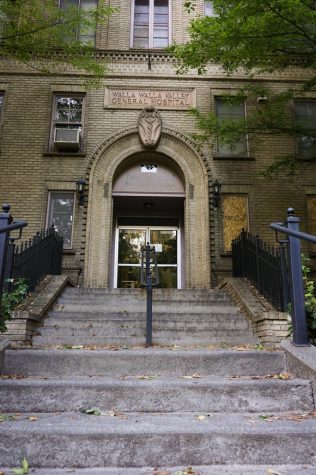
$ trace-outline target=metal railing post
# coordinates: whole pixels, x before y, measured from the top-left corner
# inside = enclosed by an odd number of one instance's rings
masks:
[[[5,271],[7,258],[8,238],[8,232],[4,232],[0,234],[0,307],[1,303],[4,285],[5,277]],[[9,225],[12,220],[10,213],[10,205],[3,205],[3,211],[0,215],[0,228]]]
[[[308,340],[304,301],[305,301],[302,268],[300,243],[300,239],[296,237],[289,235],[288,240],[289,267],[291,302],[291,307],[293,330],[293,344],[297,346],[309,346]],[[292,208],[287,209],[288,217],[285,224],[290,231],[299,231],[299,223],[300,219],[294,215],[295,210]]]
[[[150,265],[151,259],[151,251],[149,243],[147,243],[146,248],[146,280],[147,300],[147,304],[146,335],[146,346],[152,346],[152,277]]]
[[[5,273],[4,286],[4,291],[7,292],[11,291],[12,287],[12,281],[11,283],[13,270],[14,253],[16,245],[15,244],[15,239],[13,238],[9,238],[7,244],[7,253]]]
[[[289,289],[289,285],[287,276],[286,255],[286,251],[285,242],[280,241],[280,246],[279,251],[280,255],[281,271],[282,286],[283,306],[283,311],[286,311],[289,303],[290,302]]]

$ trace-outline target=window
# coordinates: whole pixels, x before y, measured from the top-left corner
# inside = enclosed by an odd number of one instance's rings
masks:
[[[71,152],[80,152],[82,148],[83,124],[83,111],[84,99],[82,95],[75,95],[71,96],[63,95],[54,95],[53,113],[51,133],[50,146],[50,151]]]
[[[49,197],[48,211],[47,218],[47,228],[53,225],[58,232],[64,239],[63,245],[65,249],[70,249],[72,246],[73,222],[74,198],[74,192],[50,192]]]
[[[214,16],[213,3],[212,1],[206,0],[204,2],[204,15],[207,16]]]
[[[98,4],[98,0],[59,0],[59,5],[61,10],[66,10],[70,7],[77,7],[83,10],[88,10],[97,8]],[[79,41],[83,43],[91,42],[91,43],[95,44],[95,29],[89,29],[85,28],[84,31],[80,31],[80,29],[74,32],[74,39]]]
[[[248,231],[248,196],[240,194],[222,194],[223,232],[223,248],[224,252],[231,252],[232,245],[232,241],[238,236],[243,229]]]
[[[295,109],[296,123],[305,130],[306,130],[307,134],[305,135],[300,135],[298,138],[298,153],[301,157],[310,158],[316,156],[316,100],[300,100],[295,102]],[[307,135],[309,131],[310,135]]]
[[[316,195],[314,196],[308,196],[307,199],[308,219],[309,225],[309,233],[316,236]],[[316,253],[316,245],[311,245],[311,250]]]
[[[134,48],[166,48],[169,44],[169,0],[134,0],[133,24],[132,31],[133,35],[131,43]]]
[[[216,116],[219,120],[236,121],[236,122],[241,121],[245,118],[245,105],[243,102],[238,104],[232,104],[220,97],[215,97],[215,110]],[[225,143],[218,138],[217,137],[216,149],[216,153],[221,156],[248,156],[247,136],[243,136],[239,141],[236,141],[232,144]]]

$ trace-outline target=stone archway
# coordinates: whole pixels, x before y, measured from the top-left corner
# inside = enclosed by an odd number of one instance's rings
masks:
[[[87,215],[84,272],[84,285],[92,287],[108,287],[111,261],[112,223],[113,206],[112,201],[112,184],[116,171],[127,158],[145,151],[140,142],[137,129],[129,130],[120,133],[108,140],[97,149],[91,159],[87,177],[89,181],[89,193]],[[180,133],[164,128],[161,137],[155,152],[167,156],[176,163],[183,175],[185,183],[185,209],[184,213],[186,250],[185,251],[186,288],[204,288],[210,286],[210,257],[208,183],[208,175],[202,158],[191,141]]]

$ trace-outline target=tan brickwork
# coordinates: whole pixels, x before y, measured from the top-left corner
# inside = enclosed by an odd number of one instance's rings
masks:
[[[64,272],[89,285],[108,285],[111,259],[112,208],[111,195],[104,199],[104,184],[108,183],[110,192],[116,168],[129,156],[142,151],[136,130],[139,111],[104,108],[104,88],[86,91],[83,154],[67,154],[47,153],[54,92],[84,92],[83,77],[76,70],[62,67],[60,72],[45,75],[25,65],[12,61],[0,61],[0,86],[5,96],[0,135],[1,166],[0,183],[0,203],[10,202],[14,217],[28,219],[29,225],[22,234],[27,238],[45,226],[49,191],[54,189],[52,182],[61,184],[56,189],[70,190],[81,176],[90,181],[85,198],[85,205],[80,208],[77,199],[74,214],[74,232],[73,249],[64,253]],[[302,166],[298,177],[293,184],[284,179],[270,181],[259,175],[276,154],[287,154],[295,148],[295,139],[275,136],[250,138],[250,160],[235,159],[225,160],[214,159],[212,147],[203,147],[200,151],[188,137],[196,130],[192,119],[186,111],[162,110],[163,135],[155,152],[163,153],[175,162],[185,176],[186,190],[194,183],[194,199],[190,199],[187,192],[185,211],[186,254],[185,259],[186,285],[204,287],[216,283],[231,272],[231,258],[222,254],[223,248],[221,206],[216,211],[212,208],[210,186],[215,178],[221,182],[223,192],[248,194],[250,231],[271,242],[275,240],[269,227],[270,222],[284,220],[288,206],[293,206],[300,217],[302,230],[308,230],[306,194],[316,194],[316,165]],[[174,60],[165,51],[130,50],[130,2],[115,0],[110,3],[121,7],[97,33],[98,61],[108,61],[109,73],[104,79],[104,84],[135,88],[194,88],[198,107],[205,113],[214,109],[214,96],[221,91],[235,91],[247,80],[241,71],[227,77],[218,65],[210,65],[205,76],[199,76],[195,70],[183,75],[177,75]],[[254,78],[259,83],[268,82],[274,91],[283,91],[290,85],[294,87],[305,78],[307,73],[294,68],[281,74],[273,75],[265,74]],[[182,10],[182,2],[173,0],[172,5],[172,40],[178,42],[185,40],[187,26],[191,16]],[[195,15],[203,15],[203,0],[198,0]],[[151,56],[149,68],[148,52]]]

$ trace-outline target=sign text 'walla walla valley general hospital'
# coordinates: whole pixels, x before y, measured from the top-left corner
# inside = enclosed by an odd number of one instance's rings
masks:
[[[124,88],[107,86],[105,90],[105,95],[104,106],[107,108],[134,109],[142,109],[146,107],[152,107],[169,110],[187,110],[196,106],[195,89],[191,88],[172,89],[138,88]]]

